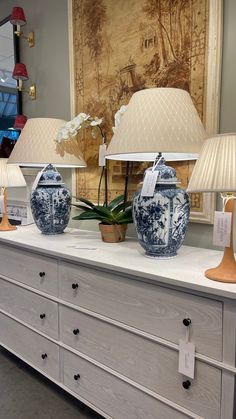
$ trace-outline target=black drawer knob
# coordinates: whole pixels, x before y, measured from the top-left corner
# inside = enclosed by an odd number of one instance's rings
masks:
[[[73,282],[72,287],[73,290],[78,289],[79,284],[78,283],[74,283]]]
[[[47,316],[45,315],[47,314],[43,313],[41,314],[40,315],[40,319],[43,319]]]
[[[190,326],[191,322],[191,319],[190,318],[187,318],[183,319],[183,323],[185,327],[186,325],[186,327]]]
[[[76,329],[74,329],[73,332],[74,335],[78,335],[80,331],[78,328]]]
[[[74,376],[74,380],[76,380],[76,381],[80,378],[80,374],[75,374]]]
[[[47,358],[47,354],[45,353],[41,355],[41,357],[43,360]]]
[[[185,390],[189,389],[190,385],[191,387],[191,382],[188,380],[185,381],[184,382],[183,380],[182,385]]]
[[[45,276],[45,272],[39,272],[39,275],[41,278]]]

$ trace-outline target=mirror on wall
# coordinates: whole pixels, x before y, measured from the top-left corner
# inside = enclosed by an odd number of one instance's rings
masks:
[[[19,51],[19,38],[13,33],[17,28],[10,23],[10,15],[0,22],[0,158],[8,158],[19,136],[20,132],[13,129],[15,119],[18,114],[22,114],[22,101],[21,94],[17,89],[16,81],[11,77],[15,62],[20,62]]]

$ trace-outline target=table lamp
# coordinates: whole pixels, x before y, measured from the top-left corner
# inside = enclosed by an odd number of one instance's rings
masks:
[[[188,92],[174,88],[151,88],[136,92],[132,97],[118,127],[115,131],[107,150],[106,158],[114,160],[139,161],[156,161],[153,167],[145,172],[144,184],[146,178],[150,180],[152,171],[152,178],[153,192],[148,194],[139,191],[134,195],[133,206],[133,215],[139,242],[145,250],[147,257],[170,258],[175,256],[185,237],[190,212],[189,197],[185,191],[176,187],[177,182],[175,169],[165,166],[165,159],[170,161],[183,160],[193,160],[197,158],[203,141],[206,137],[206,133]]]
[[[232,214],[231,222],[230,243],[229,247],[225,247],[223,257],[221,263],[215,268],[209,269],[205,272],[205,276],[212,280],[231,283],[236,283],[236,264],[233,247],[233,224],[234,202],[236,198],[236,133],[231,134],[221,134],[207,139],[203,146],[199,157],[193,171],[187,190],[191,192],[195,191],[200,192],[220,192],[225,202],[225,211]]]
[[[7,165],[7,159],[2,159],[1,157],[0,162],[0,180],[2,208],[2,220],[0,224],[0,231],[7,231],[16,230],[16,226],[10,224],[7,213],[7,187],[22,187],[27,186],[23,175],[18,165]]]
[[[34,118],[28,119],[20,135],[8,161],[9,164],[16,163],[23,167],[44,167],[44,169],[38,174],[32,189],[31,196],[31,209],[36,224],[43,234],[59,234],[63,232],[69,221],[70,214],[71,194],[68,188],[65,187],[61,176],[55,167],[69,168],[86,167],[86,164],[83,158],[76,139],[58,144],[55,141],[59,129],[67,122],[61,119],[45,118]]]

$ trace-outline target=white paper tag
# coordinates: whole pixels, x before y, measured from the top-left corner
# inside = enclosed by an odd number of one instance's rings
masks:
[[[146,171],[146,172],[142,188],[141,192],[141,196],[148,197],[153,197],[156,184],[159,173],[158,171]]]
[[[215,211],[214,221],[213,238],[213,244],[217,246],[229,247],[230,245],[231,224],[232,220],[232,213],[230,212],[225,212]]]
[[[103,144],[99,146],[99,166],[101,167],[105,166],[105,161],[106,147],[107,149],[106,144]]]
[[[3,213],[4,205],[4,196],[2,195],[0,195],[0,213],[2,214]]]
[[[195,363],[195,346],[194,344],[190,342],[186,342],[185,340],[180,339],[179,342],[179,365],[178,372],[188,377],[193,379],[194,377]]]

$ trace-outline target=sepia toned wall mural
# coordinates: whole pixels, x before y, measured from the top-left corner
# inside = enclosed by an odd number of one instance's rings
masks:
[[[209,0],[74,0],[72,5],[75,93],[75,113],[84,112],[104,118],[102,126],[109,142],[112,136],[112,127],[114,123],[114,115],[121,105],[127,104],[133,93],[139,90],[154,87],[176,87],[188,90],[204,124],[206,118],[205,103],[207,80],[207,61]],[[102,140],[93,137],[88,129],[82,131],[78,139],[82,148],[88,167],[77,172],[76,181],[76,196],[84,196],[96,202],[100,170],[98,166],[98,150]],[[125,162],[110,161],[108,182],[109,186],[109,199],[123,192],[124,186]],[[183,187],[186,187],[194,164],[193,162],[177,162],[170,164],[175,166],[179,178]],[[142,178],[146,163],[133,163],[133,175],[129,179],[129,193],[131,197]],[[202,212],[203,199],[201,194],[191,194],[191,211]]]

